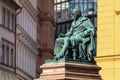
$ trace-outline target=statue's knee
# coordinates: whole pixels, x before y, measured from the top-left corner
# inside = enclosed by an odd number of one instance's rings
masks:
[[[58,38],[57,37],[56,42],[60,42],[61,40],[62,39]]]
[[[65,42],[69,42],[71,40],[69,38],[65,38],[64,40]]]
[[[59,42],[59,38],[58,39],[57,37],[56,42]]]
[[[64,41],[64,45],[68,46],[69,44],[70,39],[69,41],[69,39],[65,39]]]

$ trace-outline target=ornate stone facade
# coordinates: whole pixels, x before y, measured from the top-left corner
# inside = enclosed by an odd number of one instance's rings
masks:
[[[17,23],[16,27],[17,25],[16,34],[16,49],[17,47],[16,52],[16,68],[17,78],[21,80],[34,80],[32,79],[36,78],[36,67],[37,51],[37,39],[36,41],[37,33],[37,8],[36,10],[37,5],[35,4],[37,4],[37,0],[33,0],[31,3],[31,0],[16,0],[17,3],[21,6],[21,10],[17,17]]]
[[[0,80],[16,80],[16,77],[14,73],[15,71],[15,60],[14,55],[15,57],[15,19],[16,11],[17,9],[18,11],[19,7],[13,0],[0,0]]]

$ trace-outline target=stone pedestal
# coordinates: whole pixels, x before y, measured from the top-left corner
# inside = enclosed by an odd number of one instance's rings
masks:
[[[66,79],[71,80],[101,80],[101,78],[99,74],[99,70],[102,69],[96,65],[84,64],[72,63],[71,61],[70,63],[66,62],[61,62],[59,63],[55,63],[43,64],[40,68],[44,69],[43,70],[43,73],[40,75],[40,79],[36,79],[39,80],[68,80]]]

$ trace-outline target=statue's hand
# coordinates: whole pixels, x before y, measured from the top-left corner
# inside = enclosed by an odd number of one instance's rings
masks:
[[[89,35],[89,33],[86,29],[86,32],[85,30],[82,37],[85,37]]]
[[[59,32],[58,37],[65,37],[65,34],[61,33],[60,34]]]
[[[65,33],[65,37],[70,37],[70,35],[66,34]]]
[[[94,34],[94,31],[92,29],[88,29],[84,31],[83,37],[90,35],[91,33]]]
[[[70,37],[71,35],[71,33],[69,32],[65,34],[65,37]]]
[[[90,33],[90,31],[93,35],[94,34],[94,30],[90,28],[86,30],[88,31],[86,32]]]

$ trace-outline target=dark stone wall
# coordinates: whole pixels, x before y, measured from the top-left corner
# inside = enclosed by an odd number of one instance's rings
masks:
[[[41,67],[39,66],[43,64],[45,60],[50,59],[53,57],[54,40],[54,36],[55,32],[54,29],[55,25],[54,18],[54,0],[38,0],[37,4],[38,14],[38,19],[37,34],[37,38],[38,54],[39,54],[37,60],[37,73],[39,78],[39,74],[43,71],[39,68]]]

